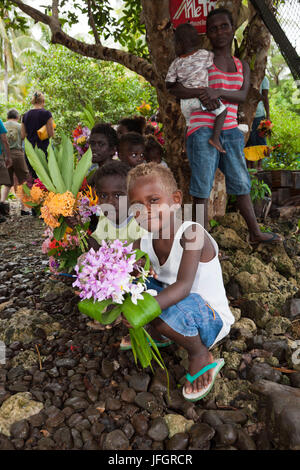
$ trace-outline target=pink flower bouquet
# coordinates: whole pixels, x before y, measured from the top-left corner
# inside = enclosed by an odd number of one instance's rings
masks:
[[[132,348],[136,363],[138,358],[143,368],[150,366],[153,358],[165,370],[164,364],[158,349],[151,337],[143,327],[145,325],[161,314],[160,306],[155,299],[156,291],[146,289],[146,280],[149,274],[150,263],[148,255],[140,250],[132,251],[132,244],[126,245],[127,243],[116,240],[109,243],[103,241],[99,251],[90,250],[75,268],[77,278],[72,286],[78,288],[81,300],[78,305],[80,311],[103,324],[110,324],[122,313],[132,326],[129,330]],[[144,258],[144,267],[141,267],[139,261]],[[134,273],[139,273],[136,277]]]

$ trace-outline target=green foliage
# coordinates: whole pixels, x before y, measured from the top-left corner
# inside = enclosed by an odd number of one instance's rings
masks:
[[[264,169],[277,170],[282,169],[293,170],[300,169],[300,122],[299,115],[285,108],[285,105],[278,105],[272,98],[270,106],[271,119],[274,125],[269,143],[273,146],[280,144],[280,148],[275,148],[271,153],[270,157],[263,159],[262,164]]]
[[[95,119],[99,121],[116,123],[122,117],[136,115],[136,107],[144,100],[151,105],[153,109],[157,109],[157,101],[155,89],[141,77],[129,71],[121,65],[102,61],[96,61],[79,55],[61,46],[51,45],[45,55],[39,56],[34,64],[28,66],[28,74],[32,83],[27,100],[27,109],[31,108],[30,101],[33,91],[39,89],[45,94],[46,102],[46,108],[50,110],[57,125],[56,133],[59,137],[64,133],[68,136],[81,119],[83,109],[90,103],[95,113]]]
[[[250,176],[251,180],[251,187],[250,196],[253,203],[262,199],[266,196],[270,196],[272,194],[271,191],[270,187],[263,181],[258,180],[258,179],[255,175],[256,171],[255,169],[253,170],[249,169]]]

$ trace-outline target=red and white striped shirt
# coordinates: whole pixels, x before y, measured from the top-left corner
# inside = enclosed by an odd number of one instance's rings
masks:
[[[208,84],[210,88],[229,90],[240,90],[243,84],[244,79],[242,62],[234,56],[233,58],[236,68],[236,72],[225,72],[220,70],[213,64],[208,71]],[[190,125],[187,132],[187,136],[191,135],[194,132],[201,127],[205,127],[214,128],[214,121],[216,117],[213,113],[205,111],[197,110],[191,114]],[[222,100],[223,104],[227,107],[227,115],[222,130],[228,130],[237,127],[237,116],[238,104],[231,103],[225,100]]]

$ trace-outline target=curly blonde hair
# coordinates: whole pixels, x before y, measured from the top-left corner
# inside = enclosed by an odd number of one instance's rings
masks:
[[[153,162],[138,165],[130,170],[127,177],[127,189],[128,193],[133,186],[138,178],[143,177],[149,176],[153,176],[157,177],[162,186],[167,192],[171,194],[177,190],[178,188],[176,181],[172,172],[170,169],[160,164]]]

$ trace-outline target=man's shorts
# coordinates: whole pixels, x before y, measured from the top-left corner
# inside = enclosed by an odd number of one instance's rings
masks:
[[[225,176],[227,194],[236,195],[245,195],[250,193],[251,187],[250,178],[244,154],[244,138],[243,134],[237,127],[232,129],[222,131],[220,135],[220,142],[226,152],[225,154],[219,152],[216,148],[209,144],[208,140],[212,137],[213,129],[206,127],[200,127],[187,138],[187,153],[191,169],[190,194],[195,197],[203,199],[208,199],[213,185],[215,173],[218,167]]]
[[[14,182],[13,179],[13,175],[15,174],[18,180],[19,185],[20,184],[24,183],[27,179],[29,172],[28,168],[26,164],[25,157],[23,151],[16,149],[11,149],[10,152],[11,157],[12,161],[12,165],[8,170],[11,180],[11,182],[12,186]]]

